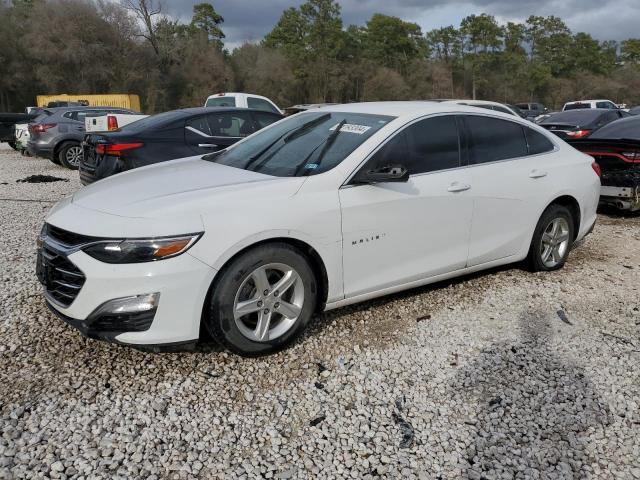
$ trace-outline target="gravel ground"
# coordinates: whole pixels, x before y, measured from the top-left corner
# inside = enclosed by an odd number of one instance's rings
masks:
[[[575,250],[562,272],[532,275],[517,268],[505,268],[319,315],[310,333],[289,350],[267,358],[244,360],[205,344],[193,352],[154,354],[85,339],[47,311],[34,275],[34,240],[51,203],[79,188],[78,175],[42,159],[22,157],[5,149],[0,152],[1,281],[0,309],[0,478],[411,478],[428,479],[567,478],[640,479],[640,217],[600,216],[595,232]],[[34,184],[16,182],[32,174],[52,175],[69,181]]]

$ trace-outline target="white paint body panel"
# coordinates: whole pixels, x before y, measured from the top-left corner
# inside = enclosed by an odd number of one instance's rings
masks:
[[[258,242],[276,239],[291,239],[306,243],[319,254],[328,276],[327,310],[336,307],[525,258],[536,222],[547,205],[560,196],[569,195],[578,201],[581,213],[579,239],[586,234],[595,221],[600,185],[587,157],[532,123],[501,114],[458,105],[423,102],[390,102],[329,106],[321,110],[382,114],[397,117],[370,137],[336,167],[316,176],[279,178],[225,166],[192,157],[136,169],[87,186],[54,207],[46,219],[51,225],[77,233],[103,237],[151,237],[203,232],[203,236],[185,255],[149,264],[110,265],[98,261],[79,251],[68,257],[85,273],[87,280],[75,301],[66,309],[55,307],[71,318],[84,319],[100,304],[112,298],[157,292],[161,294],[156,318],[148,331],[122,334],[116,338],[123,343],[158,344],[197,339],[206,294],[218,271],[238,252]],[[403,127],[419,118],[441,113],[470,113],[505,118],[539,130],[557,146],[555,151],[542,155],[411,176],[409,182],[371,185],[347,185],[348,179],[381,144]],[[450,185],[468,184],[468,190],[449,192]],[[529,175],[534,170],[545,169],[546,176],[532,179]]]

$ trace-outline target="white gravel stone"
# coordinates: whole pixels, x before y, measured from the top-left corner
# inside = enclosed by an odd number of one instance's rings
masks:
[[[143,478],[147,479],[234,478],[307,478],[530,479],[601,478],[640,479],[640,217],[600,216],[594,233],[573,252],[563,271],[532,275],[513,266],[317,315],[308,334],[290,349],[266,358],[242,359],[205,344],[194,352],[151,354],[84,338],[47,311],[34,275],[35,239],[47,210],[58,200],[81,187],[76,174],[42,159],[22,157],[0,149],[0,254],[0,478]],[[15,182],[33,174],[53,175],[70,181],[34,184]],[[558,317],[562,309],[571,326]]]

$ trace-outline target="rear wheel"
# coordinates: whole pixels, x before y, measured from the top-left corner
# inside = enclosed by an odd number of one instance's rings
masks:
[[[78,170],[80,162],[82,160],[83,154],[82,148],[80,144],[75,142],[65,142],[60,148],[58,154],[58,158],[60,163],[65,167],[69,169]]]
[[[550,271],[559,269],[563,267],[568,257],[575,236],[573,219],[571,211],[562,205],[555,204],[548,207],[542,215],[535,229],[528,256],[528,264],[533,271]]]
[[[257,247],[242,254],[225,267],[212,292],[210,304],[210,315],[204,320],[207,331],[219,342],[233,352],[245,356],[259,356],[277,351],[292,343],[304,330],[310,321],[316,305],[317,288],[315,276],[305,256],[290,245],[283,243],[275,243]]]

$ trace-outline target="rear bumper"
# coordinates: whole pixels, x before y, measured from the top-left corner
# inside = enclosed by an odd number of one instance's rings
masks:
[[[632,212],[640,210],[640,186],[632,187],[631,186],[627,187],[607,186],[603,185],[600,192],[600,204],[605,205],[612,206],[621,210],[630,211]]]
[[[89,165],[83,159],[79,166],[79,173],[81,182],[84,186],[104,178],[120,173],[125,170],[121,162],[117,158],[111,157],[103,157],[97,161],[97,165]]]
[[[26,149],[31,155],[50,159],[53,158],[53,146],[46,144],[39,144],[30,140],[27,144]]]

